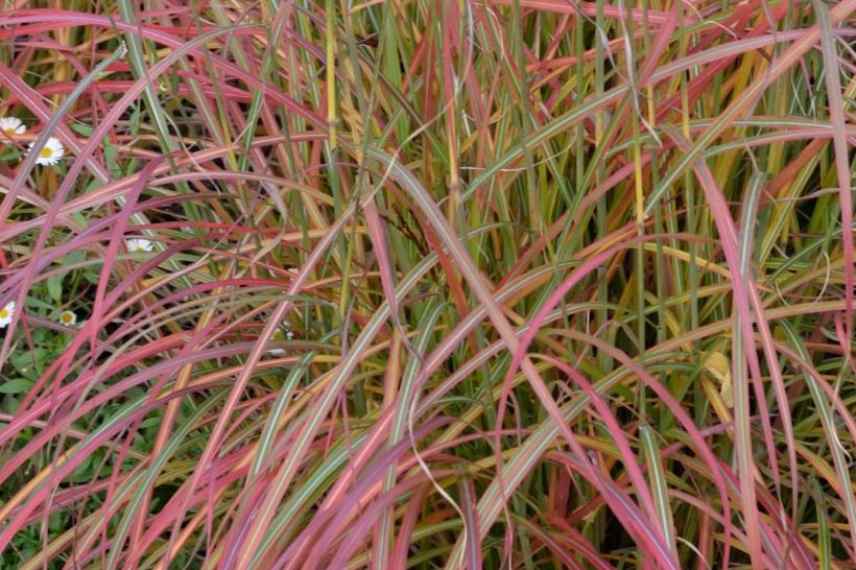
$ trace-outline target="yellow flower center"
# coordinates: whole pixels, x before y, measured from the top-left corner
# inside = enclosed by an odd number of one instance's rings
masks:
[[[8,127],[3,129],[3,133],[9,136],[11,136],[15,134],[15,129],[13,128]]]
[[[38,155],[42,158],[50,158],[54,155],[53,150],[48,147],[43,147]]]
[[[0,319],[4,319],[8,317],[9,316],[9,312],[6,308],[2,308],[1,310],[0,308]]]
[[[62,322],[67,324],[71,322],[73,318],[69,313],[62,313],[61,318]]]

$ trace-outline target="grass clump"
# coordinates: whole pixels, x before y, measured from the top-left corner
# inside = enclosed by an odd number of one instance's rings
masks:
[[[853,344],[853,185],[855,0],[830,3],[502,0],[491,2],[92,2],[10,3],[0,13],[0,513],[0,568],[497,568],[850,568],[856,555],[856,511],[851,463],[856,437]]]

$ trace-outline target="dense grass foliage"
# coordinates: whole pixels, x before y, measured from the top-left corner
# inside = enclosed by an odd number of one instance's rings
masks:
[[[383,569],[856,568],[856,363],[854,353],[853,151],[856,140],[856,0],[446,0],[324,1],[9,0],[0,13],[0,560],[0,569]]]

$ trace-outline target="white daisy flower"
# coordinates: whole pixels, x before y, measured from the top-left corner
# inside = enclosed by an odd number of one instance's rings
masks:
[[[52,166],[58,163],[64,154],[64,147],[60,141],[54,137],[50,137],[43,148],[39,152],[36,162],[37,164],[45,166]],[[32,149],[36,141],[30,144],[30,149]]]
[[[134,238],[126,241],[127,250],[132,253],[137,252],[148,252],[154,250],[154,244],[150,240],[142,238]]]
[[[0,117],[0,131],[4,136],[4,138],[22,135],[26,132],[26,127],[22,121],[16,117]]]
[[[16,304],[14,301],[10,301],[2,308],[0,308],[0,328],[4,328],[12,322]]]
[[[59,319],[60,323],[66,326],[72,326],[76,324],[77,320],[77,317],[75,312],[69,310],[65,310],[60,314]]]

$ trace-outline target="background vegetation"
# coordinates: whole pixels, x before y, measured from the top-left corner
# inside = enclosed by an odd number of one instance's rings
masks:
[[[853,568],[856,560],[853,175],[856,128],[856,0],[391,0],[255,1],[7,0],[0,15],[0,113],[6,120],[0,162],[0,568],[402,569]]]

